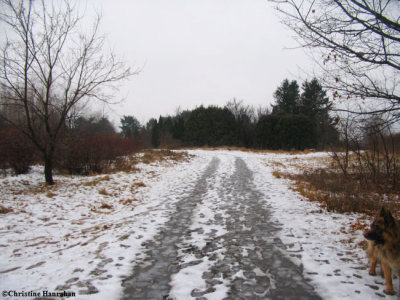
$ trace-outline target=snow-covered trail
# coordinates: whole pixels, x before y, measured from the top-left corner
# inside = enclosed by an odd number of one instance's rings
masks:
[[[319,299],[313,288],[303,276],[303,270],[282,254],[282,243],[276,235],[277,227],[271,222],[270,213],[263,194],[258,191],[253,183],[253,175],[242,158],[224,154],[215,154],[196,183],[192,191],[175,203],[176,210],[172,211],[169,219],[152,241],[145,244],[145,258],[135,266],[131,276],[124,281],[124,299],[188,299],[192,297],[204,297],[208,299]]]
[[[80,177],[57,176],[57,186],[43,187],[41,170],[35,167],[29,175],[0,178],[0,205],[12,208],[13,212],[0,215],[0,290],[8,294],[1,299],[19,298],[14,293],[36,293],[65,291],[76,293],[71,299],[171,299],[175,300],[198,299],[314,299],[396,299],[383,294],[384,278],[368,276],[366,254],[358,245],[363,239],[361,230],[354,230],[353,225],[359,221],[360,216],[355,214],[336,214],[320,209],[319,204],[306,201],[291,189],[288,180],[273,177],[273,170],[297,172],[293,165],[308,166],[313,163],[313,157],[327,156],[323,153],[291,155],[220,150],[216,151],[190,150],[194,157],[189,161],[177,163],[172,161],[137,165],[139,171],[132,173],[119,173],[84,178]]]

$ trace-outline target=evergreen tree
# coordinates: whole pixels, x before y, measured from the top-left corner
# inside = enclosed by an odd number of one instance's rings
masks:
[[[303,150],[307,148],[313,148],[317,145],[317,140],[315,124],[312,119],[304,115],[298,114],[285,114],[280,116],[279,122],[278,129],[275,133],[279,136],[280,142],[280,147],[278,148],[289,150],[294,149],[299,150]]]
[[[262,116],[256,125],[255,134],[255,143],[259,148],[266,149],[281,149],[292,150],[290,149],[302,150],[315,147],[316,143],[316,137],[315,126],[312,120],[306,116],[298,114],[274,114]]]
[[[146,124],[146,131],[151,132],[153,128],[155,125],[156,123],[157,125],[157,120],[155,118],[151,118]]]
[[[179,139],[179,140],[183,138],[185,122],[184,118],[181,114],[176,116],[173,119],[171,131],[172,131],[172,137],[175,139]]]
[[[328,115],[332,107],[332,103],[327,96],[321,85],[317,79],[314,78],[310,81],[305,81],[302,86],[303,93],[302,91],[300,102],[300,113],[309,117],[314,122],[316,129],[316,133],[318,141],[318,146],[323,149],[328,144],[336,142],[338,134],[332,123],[332,118]]]
[[[326,94],[318,80],[314,77],[310,82],[306,80],[302,86],[303,91],[301,95],[300,102],[300,113],[304,114],[312,119],[317,121],[321,119],[325,119],[329,118],[329,112],[332,106],[332,104]]]
[[[158,124],[157,120],[154,119],[155,122],[153,122],[151,130],[151,141],[152,145],[154,148],[158,148],[160,144],[159,124]]]
[[[114,127],[109,120],[105,117],[98,118],[94,117],[78,117],[74,122],[73,131],[78,133],[83,136],[96,135],[111,135],[115,133]]]
[[[140,122],[133,116],[123,116],[123,118],[121,118],[121,124],[120,128],[124,137],[135,137],[139,136],[141,127]]]
[[[232,113],[226,108],[221,108],[214,106],[206,107],[200,106],[200,107],[192,111],[186,123],[184,133],[184,142],[189,145],[198,146],[202,146],[206,145],[211,146],[232,145],[235,144],[237,137],[235,127],[235,119]]]
[[[260,117],[256,125],[255,130],[255,134],[254,143],[256,147],[263,149],[279,149],[281,144],[281,143],[278,131],[279,127],[278,126],[280,117],[276,114],[271,114],[269,115],[264,115]]]
[[[290,82],[286,78],[282,83],[277,89],[274,94],[274,97],[276,101],[276,105],[273,106],[273,113],[278,113],[295,114],[299,113],[300,97],[299,87],[298,82],[294,80]]]

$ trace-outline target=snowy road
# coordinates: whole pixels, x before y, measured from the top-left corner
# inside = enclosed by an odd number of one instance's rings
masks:
[[[0,290],[7,295],[1,299],[15,298],[14,294],[53,292],[73,292],[78,300],[107,299],[168,299],[178,300],[195,299],[204,300],[241,299],[396,299],[384,294],[384,278],[368,276],[368,262],[364,251],[359,244],[363,241],[362,228],[354,227],[359,221],[366,224],[370,221],[357,214],[336,214],[320,208],[319,203],[306,201],[290,187],[290,181],[273,176],[274,171],[293,172],[319,165],[326,153],[297,154],[273,153],[257,153],[222,150],[215,151],[191,150],[192,157],[190,161],[137,164],[135,172],[125,172],[87,177],[57,175],[57,185],[51,187],[43,186],[41,167],[34,167],[29,175],[0,177],[0,205],[12,208],[12,212],[0,215]]]
[[[193,178],[196,186],[175,204],[176,209],[172,211],[169,219],[152,241],[145,243],[145,256],[141,262],[135,266],[131,276],[124,281],[124,299],[185,299],[192,297],[207,297],[207,299],[286,299],[320,299],[303,275],[303,270],[283,255],[281,251],[285,247],[276,235],[277,228],[271,220],[267,200],[257,189],[253,182],[253,174],[243,159],[235,156],[215,155],[199,178]],[[266,181],[265,185],[272,185]]]

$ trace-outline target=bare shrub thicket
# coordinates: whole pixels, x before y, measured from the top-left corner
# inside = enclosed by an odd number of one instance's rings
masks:
[[[11,168],[16,175],[23,174],[29,171],[30,167],[34,163],[35,155],[35,149],[29,139],[19,131],[15,129],[11,128],[4,128],[0,130],[0,168],[4,170]]]
[[[391,130],[381,118],[373,118],[370,120],[362,122],[347,118],[342,124],[343,149],[332,152],[332,156],[335,163],[340,169],[345,177],[350,177],[356,180],[360,186],[364,187],[372,185],[378,190],[382,192],[393,192],[399,190],[400,179],[399,164],[400,152],[398,146],[398,135],[394,135]]]
[[[317,169],[319,170],[310,171],[295,175],[287,175],[290,179],[295,180],[296,184],[294,189],[302,195],[312,201],[316,201],[321,203],[323,207],[329,211],[333,211],[342,213],[347,212],[356,212],[374,215],[381,204],[380,199],[380,194],[375,190],[373,186],[366,188],[359,185],[356,178],[352,175],[344,176],[342,172],[337,172],[337,169]],[[392,208],[396,204],[396,195],[392,194],[388,194],[385,199]]]
[[[80,136],[70,137],[65,140],[58,156],[58,166],[61,170],[65,170],[70,174],[89,175],[87,174],[101,173],[110,168],[117,158],[143,149],[143,139],[139,137],[123,138],[116,134],[111,134],[107,135],[100,135]]]
[[[320,202],[328,211],[345,212],[358,212],[374,215],[379,207],[383,204],[395,211],[400,210],[399,194],[400,190],[399,152],[400,134],[393,134],[391,130],[381,118],[372,118],[367,121],[361,121],[357,117],[350,115],[340,121],[339,125],[342,139],[341,147],[331,150],[332,163],[328,166],[296,175],[286,175],[296,182],[295,189],[310,200]]]

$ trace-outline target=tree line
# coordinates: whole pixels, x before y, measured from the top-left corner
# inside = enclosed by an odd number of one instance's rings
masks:
[[[315,78],[310,81],[305,81],[300,87],[296,80],[290,81],[286,78],[277,89],[274,94],[275,103],[271,109],[258,110],[235,99],[228,102],[224,107],[212,106],[205,107],[201,106],[194,109],[179,112],[174,116],[161,116],[157,119],[151,119],[145,127],[150,134],[152,147],[179,146],[234,146],[265,149],[291,149],[302,150],[306,148],[312,148],[323,149],[338,142],[339,135],[335,127],[335,119],[330,116],[332,104],[318,80]],[[138,126],[136,122],[133,127]]]
[[[300,150],[307,148],[323,149],[336,143],[339,137],[334,121],[329,113],[332,105],[318,80],[314,78],[310,81],[305,81],[300,88],[298,81],[285,79],[273,94],[275,102],[271,109],[257,109],[235,99],[228,102],[224,107],[212,106],[201,106],[191,110],[179,111],[173,116],[161,116],[157,119],[152,118],[144,126],[133,116],[122,116],[118,131],[106,116],[91,116],[82,110],[68,113],[59,129],[52,159],[52,168],[71,174],[83,174],[98,173],[111,165],[117,157],[145,148],[175,147],[190,146],[197,147],[236,146],[245,148]],[[14,125],[25,118],[25,111],[17,106],[4,106],[0,113],[0,169],[12,168],[16,174],[25,173],[33,163],[43,159],[42,150],[35,145],[22,123],[19,128]],[[31,126],[36,135],[37,142],[45,145],[49,143],[48,133],[38,117],[31,120]],[[49,113],[49,123],[58,121],[57,112]],[[7,94],[3,94],[3,101],[7,98]]]

